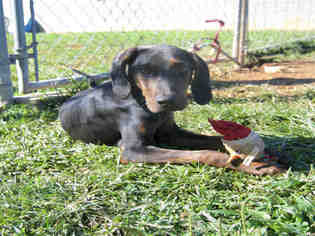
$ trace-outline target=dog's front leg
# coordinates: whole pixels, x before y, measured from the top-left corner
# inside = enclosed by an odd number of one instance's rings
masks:
[[[257,162],[252,162],[250,166],[246,166],[242,164],[235,166],[227,162],[229,155],[220,152],[207,150],[193,151],[183,150],[165,149],[152,146],[132,147],[127,147],[121,146],[121,151],[120,162],[126,164],[129,162],[144,163],[173,163],[180,164],[195,163],[197,162],[220,168],[226,168],[248,173],[256,175],[272,175],[286,171],[281,165],[275,164],[269,166],[265,163]]]
[[[122,139],[119,144],[121,152],[120,162],[132,162],[155,163],[186,163],[199,162],[212,165],[219,167],[225,167],[224,161],[229,158],[228,154],[223,153],[213,150],[202,150],[194,151],[171,149],[162,148],[153,146],[156,140],[153,139],[154,135],[154,130],[152,130],[152,125],[149,129],[149,126],[141,122],[129,122],[129,127],[124,127],[121,129]],[[169,143],[164,143],[167,145]]]
[[[225,149],[221,140],[223,138],[220,136],[212,136],[197,134],[183,129],[177,126],[174,121],[169,121],[168,123],[158,129],[157,133],[155,136],[156,141],[158,145],[164,146],[164,145],[182,148],[190,150],[200,150],[204,149],[211,150],[217,150],[224,151]]]
[[[120,151],[121,149],[120,162],[123,163],[133,162],[140,163],[174,163],[181,164],[197,162],[221,168],[227,168],[236,170],[257,175],[274,174],[282,172],[285,170],[279,165],[266,166],[266,163],[252,162],[250,166],[246,166],[242,164],[235,166],[231,163],[227,163],[229,156],[228,154],[212,150],[200,150],[196,151],[186,150],[169,149],[152,146],[152,142],[148,139],[154,135],[150,132],[153,130],[140,123],[139,124],[135,123],[129,127],[122,128],[122,139],[120,143]],[[186,141],[187,135],[185,139]]]
[[[144,163],[174,163],[181,164],[198,162],[215,166],[220,167],[225,167],[225,160],[227,160],[229,156],[226,154],[215,151],[205,150],[195,151],[181,150],[169,149],[161,148],[153,146],[130,146],[126,147],[122,144],[120,147],[120,162],[123,163],[133,162]]]

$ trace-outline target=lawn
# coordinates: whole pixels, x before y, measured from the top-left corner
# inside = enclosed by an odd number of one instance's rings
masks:
[[[73,75],[71,68],[75,68],[88,73],[102,73],[110,69],[112,60],[116,54],[124,49],[138,45],[145,45],[165,43],[179,46],[186,49],[190,49],[192,44],[205,37],[214,37],[216,32],[212,31],[139,31],[135,32],[109,32],[83,33],[45,34],[41,33],[37,35],[39,59],[39,74],[40,80],[52,79],[63,76],[69,76]],[[258,55],[266,54],[266,51],[260,48],[267,46],[278,45],[280,42],[282,46],[274,49],[273,53],[283,55],[287,58],[293,59],[303,56],[310,51],[314,51],[315,45],[315,41],[311,40],[301,43],[289,43],[292,41],[302,38],[314,39],[315,31],[258,31],[249,33],[249,49],[251,54]],[[220,33],[219,40],[223,49],[232,56],[233,35],[232,31],[227,30]],[[34,81],[34,69],[33,60],[29,60],[30,66],[30,79]],[[8,38],[9,51],[13,54],[13,38],[11,33]],[[12,79],[15,85],[17,80],[15,70],[15,65],[12,65]],[[210,46],[201,52],[201,55],[211,55]],[[31,45],[31,34],[26,34],[27,44]]]
[[[250,96],[225,96],[218,91],[223,89],[214,83],[215,99],[207,105],[201,106],[192,103],[183,111],[175,113],[178,126],[200,133],[213,134],[207,118],[232,120],[248,126],[259,133],[265,141],[268,147],[285,152],[289,158],[290,169],[286,173],[276,176],[258,177],[224,169],[220,169],[195,163],[188,165],[161,165],[131,164],[123,165],[119,163],[119,151],[116,147],[89,145],[74,141],[63,131],[57,118],[60,101],[44,100],[39,106],[27,105],[12,105],[0,112],[0,235],[258,235],[307,235],[315,232],[315,171],[314,167],[315,149],[315,96],[314,87],[301,91],[297,91],[295,96],[281,96],[270,92],[267,87],[259,86],[259,92]],[[89,64],[87,71],[100,70],[99,64]],[[58,61],[58,55],[47,57],[47,63]],[[226,89],[233,90],[240,90],[242,85],[235,84]],[[124,40],[117,38],[117,45]],[[147,42],[152,39],[148,35]],[[174,42],[171,36],[170,43]],[[50,39],[46,38],[48,44]]]

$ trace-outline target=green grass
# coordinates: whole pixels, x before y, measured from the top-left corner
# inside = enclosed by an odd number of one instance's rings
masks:
[[[41,33],[37,35],[39,58],[39,72],[40,80],[50,79],[63,76],[67,76],[72,74],[71,67],[90,73],[102,73],[109,70],[111,65],[112,60],[116,54],[124,49],[138,45],[158,44],[162,43],[176,45],[187,49],[191,48],[192,44],[204,37],[215,37],[215,31],[137,31],[135,32],[111,32],[79,33],[47,34]],[[249,50],[256,56],[275,54],[283,55],[280,59],[284,60],[305,57],[306,54],[314,56],[311,52],[314,52],[315,42],[314,38],[315,31],[255,31],[249,33]],[[231,55],[233,40],[233,32],[228,30],[222,32],[219,39],[223,49]],[[301,38],[309,38],[313,36],[313,40],[302,45],[294,43],[289,43],[293,40]],[[272,51],[258,50],[254,50],[267,46],[281,44],[280,51],[278,47]],[[34,81],[34,69],[33,60],[29,60],[30,64],[30,79]],[[10,53],[13,53],[13,39],[12,35],[8,35],[8,42]],[[12,65],[12,80],[16,85],[17,77],[15,71],[15,65]],[[26,34],[28,45],[31,43],[31,34]],[[209,47],[202,54],[210,55]]]
[[[61,129],[57,116],[58,105],[54,103],[46,103],[40,108],[28,105],[12,105],[0,114],[0,150],[0,235],[178,235],[306,235],[311,232],[315,232],[314,214],[315,204],[315,171],[313,167],[315,155],[314,109],[315,93],[310,91],[300,96],[291,98],[273,96],[268,94],[256,98],[238,99],[217,98],[211,104],[203,106],[192,104],[184,111],[176,113],[177,123],[182,127],[198,132],[210,133],[207,117],[233,120],[249,126],[263,136],[269,147],[279,149],[286,143],[286,151],[291,157],[291,169],[285,174],[274,177],[259,177],[198,164],[184,165],[156,165],[134,164],[122,165],[118,163],[119,156],[118,149],[114,147],[89,145],[74,141]]]
[[[301,31],[300,34],[295,35],[290,38],[288,36],[291,34],[287,34],[282,35],[284,32],[273,32],[268,34],[268,32],[264,32],[264,34],[262,34],[256,32],[252,32],[251,35],[253,39],[257,38],[257,41],[254,40],[254,42],[257,42],[256,48],[249,50],[248,57],[249,61],[251,61],[266,56],[270,58],[271,57],[273,61],[280,61],[284,60],[288,61],[291,60],[295,60],[303,58],[314,58],[315,54],[315,34],[313,33],[304,34],[304,36]],[[262,35],[267,34],[268,36],[272,35],[273,37],[268,39],[271,41],[269,43],[261,44],[266,38]],[[259,35],[263,39],[258,40]],[[273,41],[273,38],[278,39]],[[267,40],[264,42],[269,42]],[[287,36],[288,38],[284,37]]]
[[[39,72],[41,80],[49,79],[58,77],[72,73],[70,66],[86,72],[93,73],[101,73],[110,69],[112,59],[119,52],[127,48],[139,45],[158,44],[163,43],[175,45],[185,48],[191,47],[192,42],[196,42],[202,37],[214,36],[214,32],[210,31],[160,31],[156,32],[148,31],[140,31],[136,32],[108,32],[86,33],[45,34],[37,34],[39,58]],[[226,50],[231,50],[232,40],[233,36],[231,31],[226,31],[221,34],[222,43]],[[8,41],[10,53],[13,53],[13,38],[10,34]],[[34,79],[34,72],[32,59],[30,60],[31,68],[31,79]],[[27,34],[27,43],[31,44],[31,35]],[[13,72],[13,81],[17,81],[16,76]]]
[[[283,147],[290,158],[291,168],[287,173],[273,177],[259,177],[198,164],[184,165],[169,165],[119,164],[119,150],[114,147],[89,145],[74,141],[63,131],[57,118],[59,102],[45,101],[40,107],[28,105],[12,105],[0,112],[0,235],[260,235],[305,235],[315,232],[315,172],[314,168],[315,148],[315,92],[311,89],[292,97],[279,97],[267,91],[253,98],[234,98],[218,97],[208,105],[202,106],[191,104],[183,111],[176,113],[176,120],[180,126],[198,133],[211,133],[207,118],[232,120],[251,127],[263,137],[268,147],[281,150]],[[40,75],[42,80],[70,74],[69,66],[73,66],[86,72],[95,73],[107,71],[115,54],[122,49],[140,44],[170,43],[187,48],[190,42],[206,35],[210,32],[136,32],[138,33],[52,34],[38,34],[40,57]],[[232,41],[232,32],[225,32],[222,36],[224,48],[231,49]],[[257,42],[264,37],[277,39],[277,33],[258,33],[251,37],[257,37]],[[294,58],[301,54],[293,54]],[[303,55],[313,55],[312,52]]]

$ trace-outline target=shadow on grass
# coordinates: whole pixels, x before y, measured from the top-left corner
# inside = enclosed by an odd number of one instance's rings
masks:
[[[285,85],[295,86],[294,85],[308,84],[315,83],[315,78],[306,78],[298,79],[286,77],[277,77],[279,78],[275,78],[268,80],[235,80],[223,81],[213,80],[212,82],[213,88],[217,89],[228,88],[243,85],[258,85],[256,86],[265,85],[270,85],[274,86]]]
[[[48,122],[55,121],[58,117],[58,113],[59,107],[70,97],[64,96],[59,96],[61,97],[45,98],[40,100],[35,103],[29,104],[11,104],[6,106],[0,110],[0,117],[5,121],[13,120],[18,123],[20,122],[29,121],[40,119],[42,119]]]
[[[315,91],[310,89],[310,90],[304,92],[304,93],[296,95],[282,95],[280,96],[276,94],[270,93],[262,94],[258,96],[252,97],[216,97],[210,102],[212,102],[216,104],[227,104],[240,103],[244,104],[250,102],[260,103],[267,102],[275,101],[280,102],[291,102],[298,101],[302,99],[307,100],[314,101],[315,97]]]
[[[264,49],[258,50],[251,52],[248,53],[248,56],[253,59],[256,59],[256,61],[259,61],[262,57],[267,56],[284,55],[284,56],[292,54],[295,55],[302,55],[313,52],[315,51],[315,47],[314,40],[310,39],[311,40],[300,40],[293,42],[285,44],[287,45],[271,47],[268,49]]]
[[[286,165],[294,171],[306,173],[310,172],[311,166],[315,166],[315,138],[295,137],[297,138],[288,138],[273,136],[263,136],[263,138],[267,147],[266,151],[272,155],[280,156],[280,162]]]

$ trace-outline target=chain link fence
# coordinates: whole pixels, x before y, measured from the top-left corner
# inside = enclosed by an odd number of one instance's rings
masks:
[[[119,51],[136,45],[159,44],[163,43],[176,45],[183,48],[189,49],[193,43],[202,37],[213,35],[219,27],[217,24],[206,24],[204,20],[215,18],[222,19],[226,23],[225,28],[230,30],[224,32],[224,37],[228,39],[223,41],[223,45],[230,53],[232,45],[232,31],[237,3],[228,4],[228,0],[218,2],[215,7],[207,0],[201,0],[181,2],[177,0],[161,1],[151,1],[135,0],[131,1],[119,0],[115,1],[99,0],[70,0],[66,1],[60,0],[34,1],[36,20],[46,32],[37,34],[39,62],[39,76],[41,81],[72,74],[71,67],[82,71],[95,74],[109,71],[112,59]],[[29,1],[23,1],[25,24],[30,18]],[[12,4],[5,2],[8,12],[12,12]],[[31,44],[31,35],[27,33],[26,40]],[[34,70],[30,69],[30,78],[34,78]],[[33,68],[33,61],[30,61],[30,68]],[[14,30],[9,25],[9,32]]]
[[[224,30],[221,34],[220,42],[223,49],[230,54],[232,53],[233,33],[237,19],[238,1],[223,0],[219,1],[207,0],[182,1],[178,0],[159,1],[143,0],[117,0],[113,1],[107,0],[44,0],[34,1],[35,19],[44,32],[36,34],[36,43],[38,52],[39,80],[47,80],[72,75],[71,67],[92,74],[108,72],[113,58],[119,51],[136,45],[157,44],[172,44],[189,50],[193,43],[204,37],[214,36],[219,26],[214,23],[204,23],[208,19],[219,19],[225,22]],[[313,40],[315,35],[315,2],[311,0],[263,0],[263,1],[249,1],[249,32],[248,37],[249,41],[248,48],[249,52],[266,48],[285,44],[289,42],[302,39]],[[3,2],[5,16],[9,18],[8,31],[14,32],[13,2],[18,0],[11,0]],[[25,25],[32,19],[30,7],[31,0],[21,0],[23,4]],[[29,74],[31,80],[35,80],[34,60],[29,60]],[[13,35],[9,32],[8,37],[9,54],[14,54]],[[26,34],[27,46],[32,44],[31,32]],[[14,84],[17,79],[13,69],[11,75]],[[212,54],[207,51],[207,56]],[[31,46],[26,50],[32,50]]]
[[[249,16],[249,33],[248,37],[249,43],[248,48],[249,52],[254,52],[260,50],[267,50],[281,47],[285,47],[290,44],[299,41],[310,41],[315,40],[315,1],[311,0],[305,0],[301,1],[297,0],[265,0],[261,1],[250,1]]]

